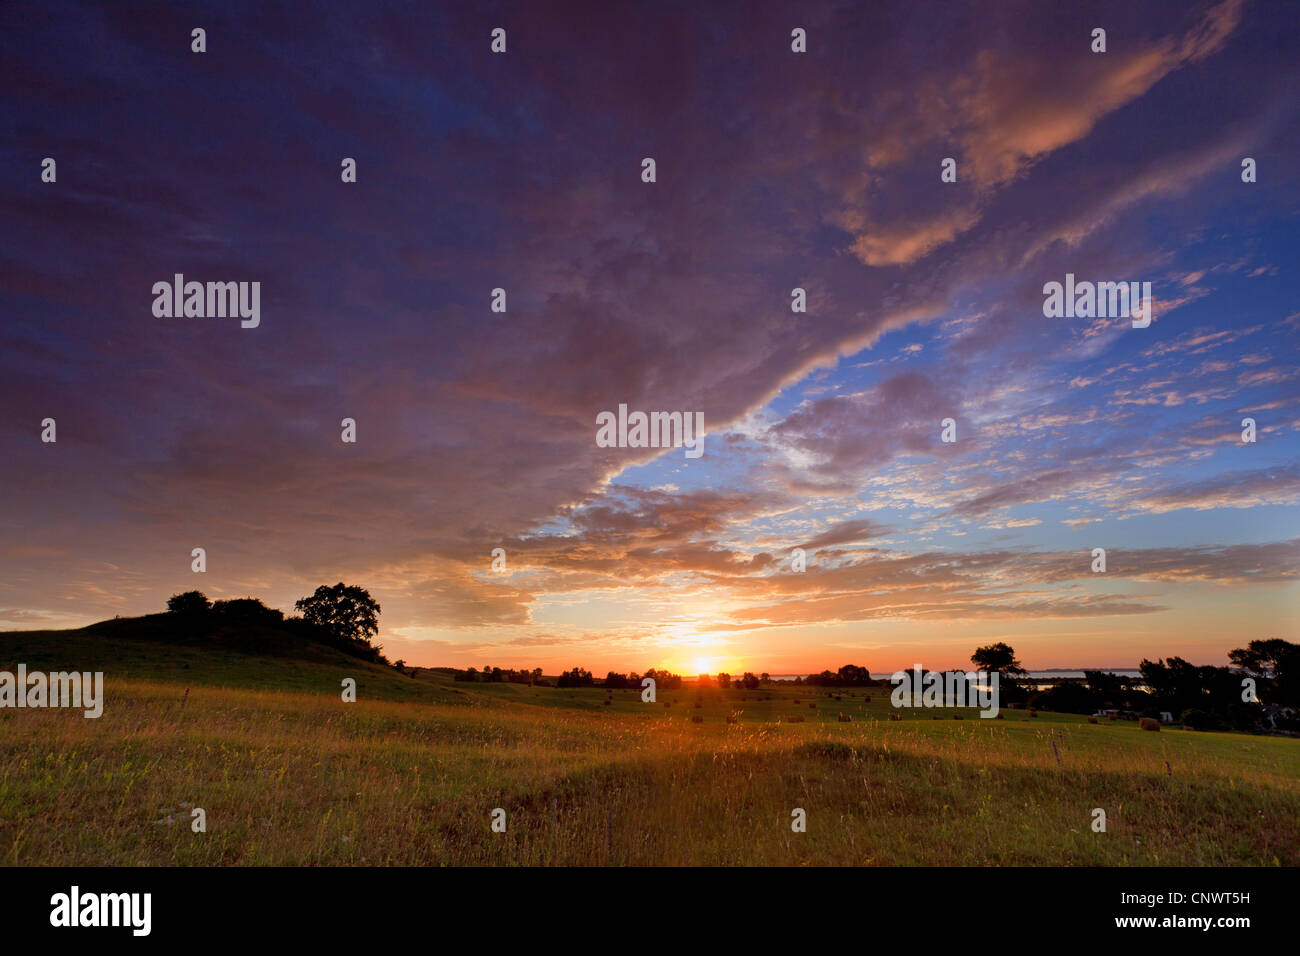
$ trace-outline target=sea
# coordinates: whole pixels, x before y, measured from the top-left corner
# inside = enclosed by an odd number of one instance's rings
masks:
[[[1027,682],[1041,682],[1035,684],[1035,689],[1045,689],[1061,679],[1083,679],[1085,675],[1084,670],[1056,669],[1046,669],[1044,670],[1029,670],[1023,679]],[[1139,670],[1130,668],[1087,668],[1118,676],[1138,678],[1142,675]],[[788,674],[784,675],[771,675],[774,681],[794,681],[796,677],[805,678],[811,675],[804,674],[800,675]],[[872,679],[888,681],[894,672],[872,672]]]

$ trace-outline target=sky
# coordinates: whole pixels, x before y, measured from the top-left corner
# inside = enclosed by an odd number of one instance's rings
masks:
[[[295,599],[340,580],[367,588],[383,606],[379,638],[388,657],[422,665],[799,673],[855,663],[877,670],[965,666],[976,646],[1006,640],[1028,668],[1125,666],[1172,655],[1214,665],[1253,638],[1300,639],[1299,65],[1296,7],[1283,3],[676,3],[280,4],[2,4],[0,23],[0,629],[58,628],[162,610],[169,595],[196,587],[215,599],[252,595],[289,613]],[[704,451],[599,446],[596,416],[619,408],[703,413]],[[179,272],[188,280],[260,282],[260,319],[155,316],[153,286]],[[1044,317],[1044,284],[1076,280],[1152,283],[1154,319]],[[43,158],[57,160],[56,182],[42,182]],[[193,28],[206,30],[206,52],[191,51]],[[792,312],[792,289],[806,290],[806,312]]]

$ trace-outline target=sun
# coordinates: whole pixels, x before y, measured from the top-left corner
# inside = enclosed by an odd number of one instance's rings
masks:
[[[694,667],[697,675],[702,674],[708,674],[712,673],[713,660],[710,658],[697,658],[694,662]]]

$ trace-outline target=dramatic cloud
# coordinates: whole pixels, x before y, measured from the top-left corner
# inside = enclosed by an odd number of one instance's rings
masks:
[[[1118,3],[1087,17],[1034,2],[933,8],[826,1],[800,9],[809,52],[790,52],[790,12],[765,4],[498,3],[510,52],[492,55],[481,10],[351,6],[324,17],[243,1],[205,9],[209,52],[189,52],[192,13],[171,4],[0,7],[0,79],[6,87],[0,192],[0,483],[0,627],[53,626],[160,609],[169,594],[196,586],[219,598],[253,593],[284,608],[325,580],[370,586],[384,606],[382,638],[411,663],[471,663],[486,648],[529,661],[646,666],[700,640],[800,667],[846,641],[839,625],[890,628],[891,622],[1000,621],[1035,638],[1062,621],[1143,620],[1142,628],[1179,635],[1190,580],[1289,589],[1300,493],[1294,207],[1300,103],[1294,17],[1270,5],[1224,2],[1154,10]],[[1045,319],[1041,288],[1064,277],[1155,283],[1156,321],[1139,330],[1123,319]],[[243,330],[235,318],[155,318],[151,288],[179,273],[198,281],[260,281],[261,326]],[[619,408],[703,413],[705,454],[596,446],[596,415]],[[1076,572],[1091,548],[1107,545],[1116,557],[1104,582]],[[1265,600],[1243,630],[1297,624]],[[1108,52],[1090,52],[1093,26],[1107,27]],[[1259,160],[1259,182],[1241,181],[1244,155]],[[191,548],[207,549],[207,573],[190,572]],[[40,182],[42,158],[57,158],[57,183]],[[340,180],[342,158],[357,160],[357,182]],[[1257,443],[1241,441],[1245,416],[1257,418]],[[641,182],[642,158],[656,159],[657,182]],[[957,182],[939,180],[945,157],[957,160]],[[341,442],[342,419],[356,420],[356,444]],[[57,443],[39,440],[45,418],[57,421]],[[792,570],[793,548],[808,550],[807,571]],[[793,289],[806,290],[807,311],[791,311]]]

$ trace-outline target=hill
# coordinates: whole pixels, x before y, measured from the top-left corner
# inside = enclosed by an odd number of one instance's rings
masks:
[[[285,624],[187,625],[177,614],[161,613],[108,620],[77,629],[0,632],[0,671],[11,671],[21,662],[31,670],[57,670],[102,671],[110,691],[113,681],[128,679],[339,696],[343,678],[355,678],[360,695],[386,700],[450,703],[467,700],[465,693],[447,677],[427,672],[414,678],[382,664],[365,661],[330,646],[309,639]]]

